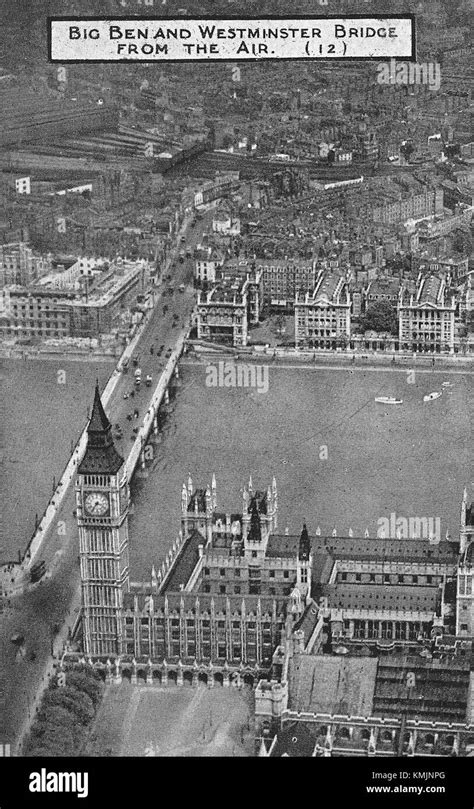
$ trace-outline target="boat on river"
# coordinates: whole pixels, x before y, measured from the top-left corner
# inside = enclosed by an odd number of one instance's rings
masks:
[[[389,397],[384,396],[380,397],[375,397],[375,402],[378,403],[392,405],[399,405],[403,404],[403,400],[402,399],[398,399],[394,397]]]

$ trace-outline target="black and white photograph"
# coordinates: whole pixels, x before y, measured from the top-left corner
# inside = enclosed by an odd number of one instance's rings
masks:
[[[195,798],[194,776],[182,777],[177,759],[186,759],[204,788],[217,769],[236,785],[250,766],[257,781],[292,784],[303,801],[312,780],[328,781],[346,803],[444,803],[472,809],[474,740],[474,72],[472,37],[474,0],[203,0],[2,0],[0,14],[0,357],[2,380],[0,586],[0,807],[68,805],[130,805],[120,782],[133,783],[135,802],[169,775]],[[286,759],[272,774],[264,759]]]

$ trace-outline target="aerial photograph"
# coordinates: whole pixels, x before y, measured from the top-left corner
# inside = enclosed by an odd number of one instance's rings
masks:
[[[342,777],[352,758],[363,768],[363,789],[449,799],[442,773],[474,755],[474,123],[473,0],[254,0],[6,0],[0,42],[0,357],[2,377],[0,587],[0,767],[24,766],[26,793],[71,792],[61,799],[94,798],[84,762],[100,758],[103,767],[147,766],[155,758],[323,758],[316,776]]]

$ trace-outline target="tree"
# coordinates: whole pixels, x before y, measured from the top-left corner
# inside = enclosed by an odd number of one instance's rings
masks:
[[[95,714],[93,703],[89,695],[71,686],[67,686],[50,689],[46,692],[43,703],[45,706],[54,705],[58,705],[64,707],[76,716],[82,725],[86,725],[91,721]]]
[[[361,321],[361,327],[362,331],[389,332],[395,335],[398,333],[398,322],[396,310],[388,301],[381,301],[370,305]]]
[[[59,729],[51,722],[36,721],[30,734],[27,747],[27,751],[39,747],[49,748],[49,755],[59,756],[64,755],[73,755],[76,751],[76,746],[74,738],[74,734],[71,728],[63,727]]]
[[[48,725],[56,729],[59,738],[65,729],[67,736],[71,731],[75,747],[79,747],[82,743],[84,736],[84,726],[80,724],[77,716],[64,707],[49,705],[41,708],[36,718],[35,725]]]
[[[66,677],[67,685],[71,686],[82,692],[86,693],[90,697],[95,709],[101,700],[103,690],[103,686],[102,682],[98,677],[95,672],[86,670],[80,670],[67,672]]]

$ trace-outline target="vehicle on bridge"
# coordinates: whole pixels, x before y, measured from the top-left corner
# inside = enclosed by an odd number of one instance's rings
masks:
[[[130,361],[128,357],[124,359],[124,360],[122,363],[122,370],[124,373],[128,373],[129,363]]]

